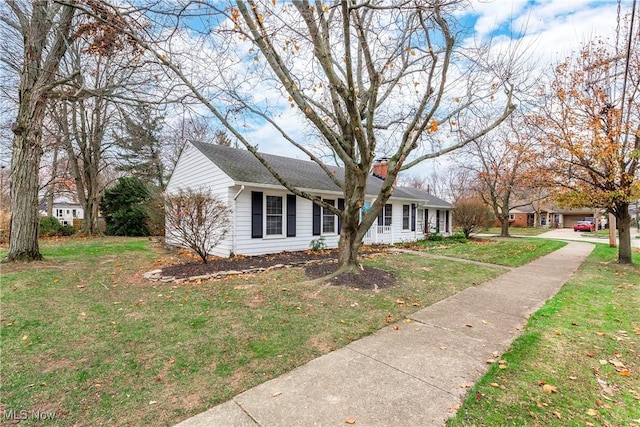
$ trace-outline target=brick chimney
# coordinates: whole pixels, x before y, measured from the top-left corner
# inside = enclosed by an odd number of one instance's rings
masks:
[[[375,160],[373,166],[372,174],[376,177],[381,179],[385,179],[388,174],[388,158],[381,158]],[[393,185],[396,185],[396,181],[395,179]]]

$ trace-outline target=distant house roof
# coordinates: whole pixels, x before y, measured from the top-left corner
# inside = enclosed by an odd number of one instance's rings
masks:
[[[233,180],[238,183],[246,183],[268,185],[281,185],[250,151],[229,147],[192,141],[193,146],[199,150]],[[312,161],[301,160],[287,157],[260,153],[264,158],[283,179],[299,189],[339,192],[341,191],[318,164]],[[393,197],[398,198],[416,200],[427,206],[433,207],[452,208],[451,204],[424,191],[409,187],[394,186]],[[379,194],[382,184],[382,180],[371,175],[367,181],[366,195],[373,196]],[[334,166],[327,166],[330,170],[335,171],[336,177],[341,180],[344,176],[344,169]]]
[[[526,205],[511,209],[510,212],[519,213],[534,213],[538,211],[542,213],[562,214],[569,215],[578,215],[582,214],[586,215],[593,214],[594,208],[585,207],[583,208],[564,208],[556,206],[543,206],[539,207],[537,211],[530,203]]]

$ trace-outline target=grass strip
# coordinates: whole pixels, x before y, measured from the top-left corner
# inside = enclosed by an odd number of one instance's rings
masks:
[[[488,372],[471,390],[455,417],[448,421],[447,426],[561,426],[572,425],[595,426],[640,426],[640,309],[640,253],[634,253],[635,267],[616,264],[617,250],[598,244],[595,250],[561,291],[530,319],[526,329],[499,362],[492,364]]]

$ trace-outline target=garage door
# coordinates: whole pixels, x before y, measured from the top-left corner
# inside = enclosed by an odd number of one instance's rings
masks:
[[[564,222],[563,227],[566,228],[573,228],[573,227],[578,221],[582,221],[585,216],[583,215],[564,215]]]

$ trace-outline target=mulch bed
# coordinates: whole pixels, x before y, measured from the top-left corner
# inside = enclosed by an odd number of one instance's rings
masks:
[[[293,265],[315,260],[319,263],[306,266],[305,273],[309,278],[319,278],[330,274],[336,271],[337,263],[331,261],[337,258],[338,253],[337,249],[318,251],[296,251],[256,256],[238,256],[231,258],[212,258],[205,263],[199,262],[191,262],[173,265],[162,268],[162,276],[174,276],[178,279],[206,275],[223,271],[239,271],[257,268],[268,268],[278,264],[287,265]],[[391,273],[371,267],[364,267],[360,274],[341,274],[329,280],[332,285],[341,285],[363,289],[373,289],[389,287],[395,283],[395,279]],[[360,256],[368,256],[384,252],[384,248],[375,248],[367,247],[360,252]]]
[[[327,280],[328,284],[336,286],[342,286],[360,289],[376,290],[391,287],[395,285],[395,278],[393,274],[384,270],[368,266],[364,266],[359,274],[349,273],[342,273]],[[314,278],[318,278],[326,276],[335,272],[337,268],[337,263],[333,262],[329,263],[324,263],[307,266],[304,273],[309,277]]]

